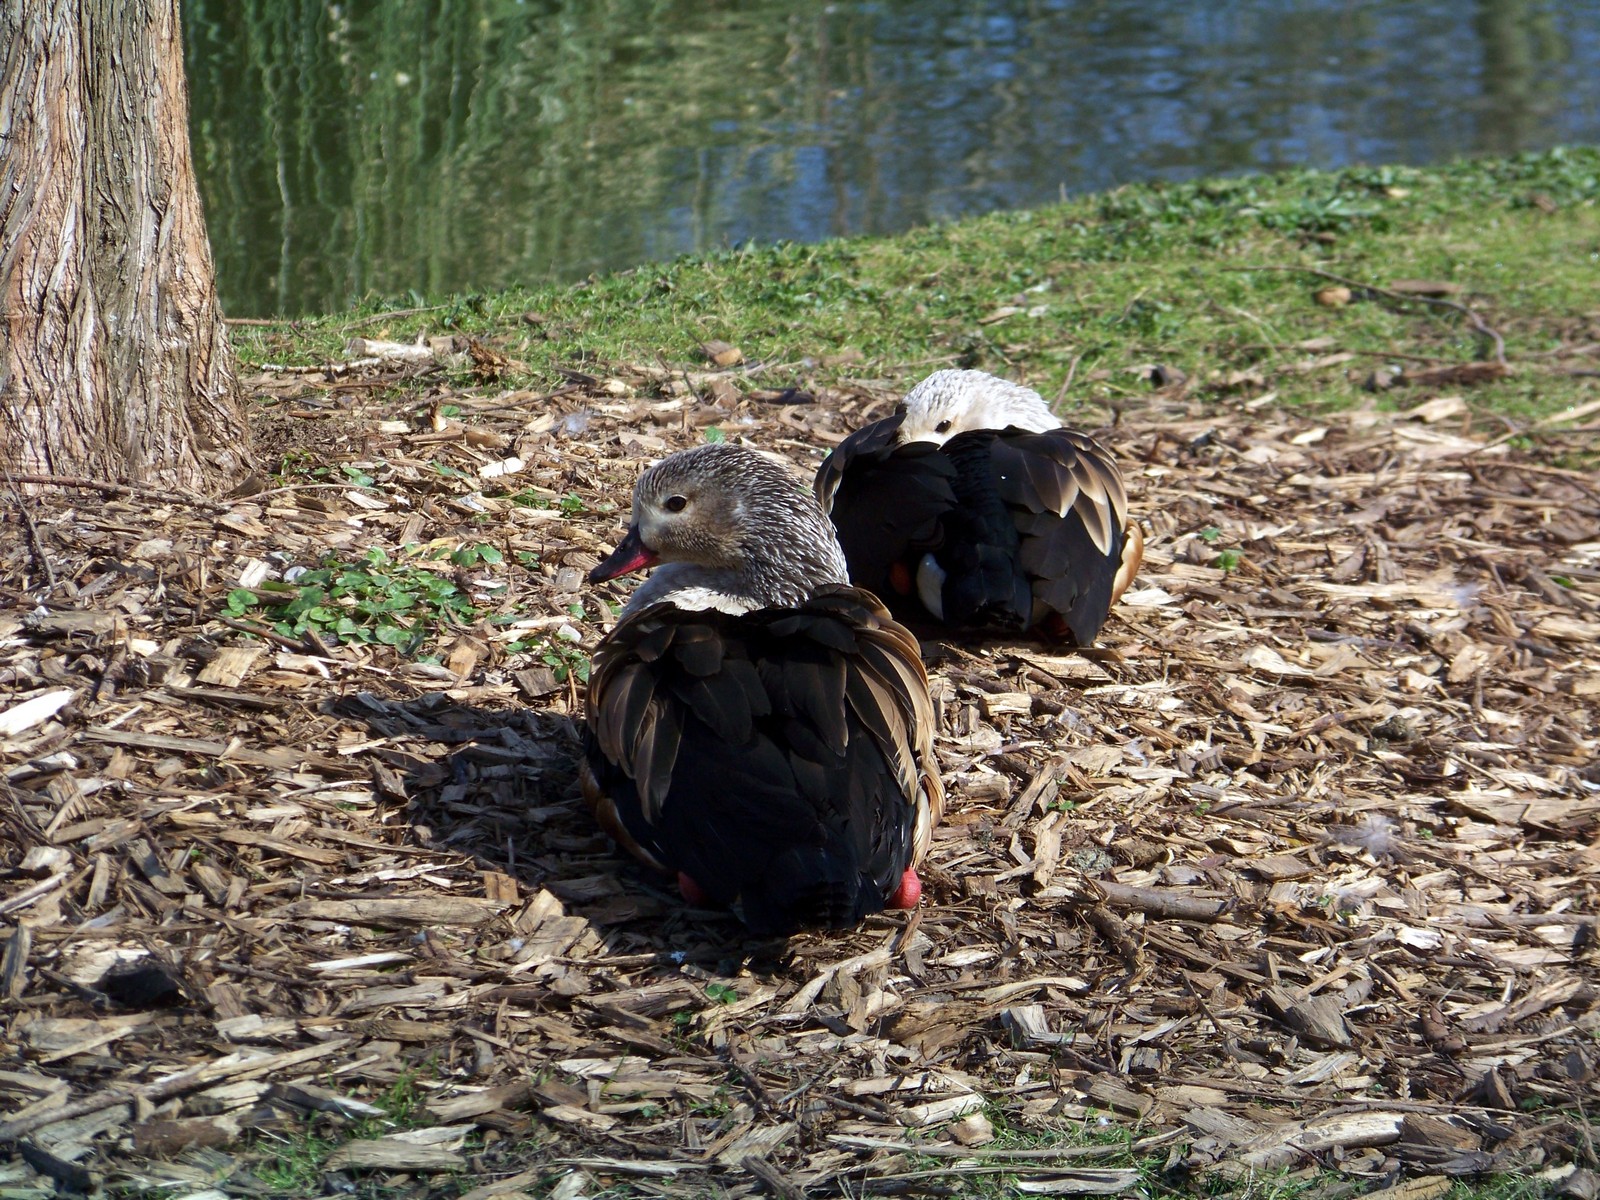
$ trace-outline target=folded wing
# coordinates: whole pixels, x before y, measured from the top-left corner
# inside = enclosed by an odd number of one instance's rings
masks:
[[[1091,644],[1142,560],[1143,540],[1137,524],[1129,518],[1127,493],[1120,472],[1108,451],[1091,437],[1066,428],[1039,432],[1009,430],[995,439],[992,452],[997,488],[1015,518],[1019,534],[1019,563],[1030,579],[1035,602],[1034,624],[1048,632],[1082,645]]]
[[[596,652],[590,684],[583,790],[602,825],[628,850],[655,867],[686,874],[714,902],[735,907],[754,933],[783,934],[805,926],[848,926],[886,905],[906,871],[922,857],[942,808],[942,792],[932,751],[933,712],[916,642],[870,595],[854,588],[831,587],[794,610],[762,610],[742,615],[656,606],[620,624]]]

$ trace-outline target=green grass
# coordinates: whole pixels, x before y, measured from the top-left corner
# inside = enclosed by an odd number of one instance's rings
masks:
[[[324,1117],[310,1116],[302,1129],[291,1135],[258,1140],[255,1147],[259,1156],[251,1165],[251,1172],[270,1195],[287,1196],[323,1195],[323,1164],[338,1146],[350,1141],[375,1139],[390,1134],[435,1123],[423,1108],[423,1096],[413,1073],[408,1071],[370,1102],[382,1110],[382,1116],[365,1117],[341,1127]],[[443,1194],[452,1195],[466,1189],[453,1187],[457,1180],[442,1179]],[[385,1189],[364,1189],[362,1193],[382,1197]]]
[[[1574,148],[1507,159],[1471,160],[1431,169],[1384,167],[1133,186],[1039,210],[1006,213],[913,231],[899,237],[751,248],[654,265],[569,286],[456,298],[422,313],[366,320],[391,305],[377,300],[351,313],[235,332],[247,363],[336,361],[350,334],[406,339],[417,331],[455,330],[489,342],[527,368],[504,379],[506,385],[559,383],[557,368],[696,361],[699,343],[714,337],[739,345],[748,360],[769,365],[749,386],[880,377],[908,380],[949,362],[1006,372],[1054,397],[1072,377],[1061,410],[1112,405],[1149,389],[1139,370],[1156,363],[1179,368],[1200,386],[1242,371],[1259,371],[1284,403],[1311,409],[1350,405],[1370,369],[1414,355],[1456,364],[1482,359],[1489,349],[1460,313],[1418,302],[1396,304],[1360,291],[1348,307],[1324,308],[1312,296],[1326,282],[1294,270],[1240,270],[1246,266],[1316,267],[1379,287],[1400,278],[1459,283],[1459,296],[1504,335],[1513,375],[1469,390],[1473,405],[1520,422],[1593,397],[1593,379],[1552,374],[1524,356],[1596,339],[1600,289],[1600,150]],[[1328,349],[1355,353],[1348,363],[1297,373],[1273,373]]]

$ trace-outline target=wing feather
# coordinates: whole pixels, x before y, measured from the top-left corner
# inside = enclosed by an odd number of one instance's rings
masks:
[[[1079,645],[1093,642],[1111,606],[1131,580],[1142,556],[1142,537],[1129,515],[1126,488],[1111,453],[1090,436],[1067,429],[1033,432],[1012,429],[997,437],[993,455],[1003,497],[1014,511],[1020,538],[1019,562],[1033,580],[1036,624],[1056,614]]]
[[[596,653],[589,694],[587,756],[581,772],[584,794],[602,825],[626,850],[654,866],[689,873],[714,900],[740,904],[753,929],[805,919],[805,913],[774,910],[774,882],[812,862],[858,872],[864,889],[859,912],[826,914],[833,922],[881,908],[905,871],[925,854],[931,828],[942,813],[942,792],[932,751],[933,709],[916,642],[870,593],[838,585],[797,610],[733,614],[654,607],[623,621]]]

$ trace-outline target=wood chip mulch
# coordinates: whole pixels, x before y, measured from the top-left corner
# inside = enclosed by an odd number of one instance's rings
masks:
[[[740,390],[731,375],[617,371],[545,393],[465,390],[432,407],[357,378],[261,377],[263,442],[333,473],[220,504],[83,488],[0,496],[0,1002],[0,1183],[159,1187],[164,1195],[269,1195],[272,1165],[312,1132],[337,1148],[319,1164],[330,1189],[377,1179],[419,1196],[464,1170],[466,1196],[581,1195],[624,1184],[636,1195],[955,1195],[967,1183],[1010,1176],[1024,1194],[1127,1190],[1138,1182],[1126,1150],[1184,1176],[1329,1166],[1368,1179],[1592,1166],[1600,1010],[1595,919],[1600,851],[1600,492],[1593,475],[1542,464],[1438,402],[1420,416],[1360,411],[1319,418],[1159,392],[1102,434],[1120,455],[1149,543],[1144,569],[1095,649],[1081,654],[1018,644],[928,643],[951,811],[934,844],[923,907],[839,934],[751,944],[729,917],[693,911],[599,836],[576,796],[573,760],[581,687],[552,647],[592,648],[609,616],[581,576],[615,538],[641,463],[720,429],[814,468],[827,447],[893,401],[888,382],[811,393]],[[326,635],[255,637],[222,610],[232,589],[411,544],[497,546],[505,561],[439,567],[501,621],[421,630],[431,662]]]

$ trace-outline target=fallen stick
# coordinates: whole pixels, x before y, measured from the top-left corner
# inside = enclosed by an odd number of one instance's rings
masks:
[[[14,1142],[41,1128],[122,1104],[133,1104],[141,1100],[154,1102],[224,1080],[242,1080],[323,1057],[348,1045],[352,1039],[344,1036],[315,1046],[280,1053],[249,1057],[230,1055],[211,1063],[202,1064],[135,1088],[112,1088],[53,1109],[16,1120],[0,1124],[0,1143]]]
[[[1233,905],[1226,899],[1201,897],[1166,889],[1131,886],[1099,879],[1096,884],[1104,892],[1106,903],[1115,908],[1139,911],[1155,917],[1185,920],[1214,921],[1226,915]]]
[[[742,1159],[742,1165],[746,1171],[760,1179],[774,1195],[782,1200],[806,1200],[806,1194],[803,1188],[773,1164],[761,1158],[751,1155]]]
[[[220,503],[196,494],[151,486],[92,479],[86,477],[45,474],[8,474],[7,479],[13,483],[100,491],[106,495],[125,495],[144,496],[169,502],[183,503],[210,508],[215,511],[226,511],[231,505]]]
[[[1105,880],[1094,879],[1063,886],[1058,884],[1044,889],[1035,895],[1035,900],[1057,900],[1086,905],[1098,901],[1117,909],[1139,911],[1158,918],[1183,920],[1214,921],[1226,916],[1233,909],[1233,902],[1229,899],[1193,895],[1187,892],[1168,889],[1132,886]]]

